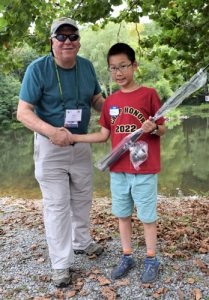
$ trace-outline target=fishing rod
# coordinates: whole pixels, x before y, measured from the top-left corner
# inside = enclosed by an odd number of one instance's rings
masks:
[[[168,99],[154,115],[151,120],[154,122],[156,121],[168,112],[175,108],[182,103],[184,99],[188,98],[191,94],[197,91],[207,83],[207,74],[206,70],[209,66],[209,64],[202,68],[188,81],[184,84],[170,97]],[[109,153],[105,156],[102,160],[98,161],[96,165],[99,170],[103,171],[113,163],[117,161],[126,151],[130,149],[143,133],[143,130],[140,128],[123,138],[119,144]]]

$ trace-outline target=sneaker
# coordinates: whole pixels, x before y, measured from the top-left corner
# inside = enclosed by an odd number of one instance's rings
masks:
[[[65,269],[53,269],[52,278],[53,282],[56,287],[58,287],[62,288],[68,286],[70,283],[72,278],[70,273],[69,268]]]
[[[119,265],[114,268],[113,269],[111,273],[111,278],[114,279],[119,279],[123,277],[135,266],[135,262],[133,258],[129,256],[125,255],[123,255],[121,260],[119,264]]]
[[[98,256],[104,251],[104,248],[99,244],[92,242],[87,248],[83,250],[75,249],[74,248],[74,252],[77,256],[77,254],[85,254],[89,256],[94,255],[94,254]]]
[[[159,269],[160,262],[158,261],[156,257],[147,257],[144,262],[144,272],[142,274],[141,279],[142,283],[151,283],[155,281],[157,277]]]

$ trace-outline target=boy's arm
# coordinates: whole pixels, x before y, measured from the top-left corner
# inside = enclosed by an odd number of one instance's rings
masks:
[[[93,133],[80,135],[76,134],[73,134],[72,137],[74,142],[78,142],[95,143],[104,142],[108,140],[110,133],[110,131],[104,127],[102,127],[100,131],[100,132]]]

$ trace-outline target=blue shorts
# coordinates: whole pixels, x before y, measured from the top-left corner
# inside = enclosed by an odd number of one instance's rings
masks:
[[[116,216],[120,218],[131,216],[133,212],[135,205],[137,210],[137,218],[144,223],[151,223],[157,220],[157,178],[158,180],[157,174],[134,174],[122,173],[110,172],[110,184],[112,196],[112,213]]]

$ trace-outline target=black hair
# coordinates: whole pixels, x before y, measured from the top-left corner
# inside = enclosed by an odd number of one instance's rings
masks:
[[[128,44],[124,43],[115,43],[109,50],[107,56],[107,62],[109,65],[109,60],[111,56],[119,54],[123,54],[127,55],[128,59],[133,63],[135,62],[135,52]]]

